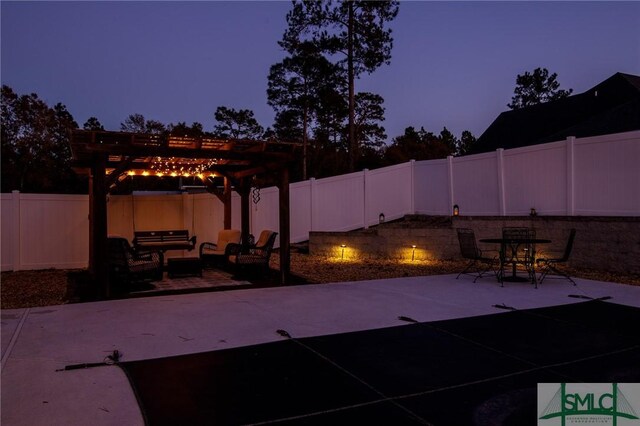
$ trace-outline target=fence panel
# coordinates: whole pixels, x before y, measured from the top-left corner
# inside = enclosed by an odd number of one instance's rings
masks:
[[[313,207],[311,195],[311,187],[316,184],[313,179],[308,181],[294,183],[290,185],[290,228],[291,242],[295,243],[308,240],[309,236],[309,231],[312,230],[312,209]]]
[[[184,228],[184,209],[182,195],[170,195],[154,196],[141,195],[137,196],[133,196],[133,212],[135,231],[167,230]]]
[[[447,159],[439,160],[416,161],[414,168],[414,189],[415,209],[416,213],[431,215],[447,215],[451,213],[451,209],[448,192],[448,179]]]
[[[468,215],[500,215],[500,204],[497,165],[497,158],[495,153],[487,153],[453,159],[453,203],[459,205],[461,214]]]
[[[132,196],[120,195],[122,196],[111,196],[108,198],[107,209],[107,220],[108,234],[111,235],[124,237],[130,241],[133,239],[133,234],[134,230],[133,223],[133,200]]]
[[[400,218],[411,212],[411,199],[413,195],[411,182],[413,177],[411,175],[412,171],[411,162],[370,171],[365,174],[366,178],[365,187],[366,194],[365,195],[366,204],[365,209],[365,221],[367,226],[379,223],[380,212],[384,214],[386,220],[390,220]]]
[[[363,172],[355,173],[317,180],[314,195],[315,199],[313,216],[314,220],[314,231],[342,231],[360,228],[364,226],[363,219],[364,198],[363,183]],[[292,213],[296,211],[292,208]]]
[[[575,143],[574,161],[575,211],[576,215],[603,215],[636,216],[640,215],[640,132],[631,132],[623,134],[577,139]]]
[[[20,199],[20,220],[19,233],[21,241],[19,253],[21,269],[70,268],[79,268],[86,267],[88,263],[88,248],[89,240],[88,236],[89,222],[88,218],[89,210],[88,196],[80,195],[59,195],[21,194]]]
[[[538,214],[555,215],[566,215],[567,197],[567,153],[566,142],[557,142],[542,145],[520,148],[504,151],[504,191],[506,215],[526,215],[530,213],[531,208],[535,208]]]
[[[14,198],[13,194],[0,194],[0,216],[1,224],[0,233],[1,239],[0,252],[1,260],[0,262],[2,271],[12,270],[14,263],[17,259],[14,255],[15,247],[15,243],[19,238],[18,227],[19,219],[14,216]]]
[[[193,202],[193,235],[196,235],[198,248],[201,242],[210,242],[217,243],[218,232],[224,228],[224,208],[223,204],[215,195],[208,194],[197,194],[191,195]]]

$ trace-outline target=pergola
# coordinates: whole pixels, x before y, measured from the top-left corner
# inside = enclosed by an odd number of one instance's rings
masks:
[[[89,242],[89,268],[104,297],[109,297],[109,288],[107,268],[107,195],[130,175],[155,176],[199,176],[209,192],[220,198],[224,205],[224,229],[231,228],[231,191],[235,190],[241,197],[241,230],[243,243],[248,243],[249,231],[250,193],[254,177],[275,184],[279,190],[279,219],[281,284],[288,283],[290,269],[289,167],[296,158],[297,144],[276,142],[240,140],[225,140],[200,137],[184,137],[118,132],[74,130],[71,135],[72,164],[75,171],[89,174],[90,225]],[[224,185],[222,189],[214,184],[214,177],[224,177]]]

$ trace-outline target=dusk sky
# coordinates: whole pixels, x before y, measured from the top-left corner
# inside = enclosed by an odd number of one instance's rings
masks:
[[[135,113],[166,123],[201,121],[207,131],[215,126],[213,114],[218,106],[253,110],[261,125],[269,127],[275,114],[265,101],[269,67],[285,57],[277,43],[286,28],[285,16],[292,4],[286,2],[1,2],[1,80],[20,94],[35,92],[51,106],[58,102],[65,104],[80,126],[91,116],[96,116],[108,130],[117,130],[128,115]],[[465,129],[479,136],[512,99],[516,76],[540,66],[557,73],[561,88],[583,92],[617,72],[640,75],[640,2],[402,2],[398,16],[391,24],[394,40],[391,63],[356,81],[356,90],[376,92],[385,98],[387,136],[389,141],[410,125],[437,133],[445,126],[457,136]]]

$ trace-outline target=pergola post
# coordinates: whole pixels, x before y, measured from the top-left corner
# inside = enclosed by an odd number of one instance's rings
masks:
[[[241,201],[241,236],[242,240],[241,242],[243,246],[249,245],[250,225],[250,202],[249,198],[250,192],[250,181],[248,177],[243,177],[240,181],[239,187],[235,190],[240,193]]]
[[[90,228],[89,237],[90,242],[89,253],[89,269],[101,298],[109,298],[111,294],[109,284],[107,266],[107,202],[106,198],[107,192],[105,175],[106,167],[106,156],[103,154],[95,154],[91,170],[89,186],[89,224]]]
[[[286,285],[289,283],[290,273],[290,212],[289,189],[289,171],[287,167],[280,170],[280,178],[278,183],[279,193],[279,210],[280,252],[280,270],[281,284]]]
[[[224,177],[224,190],[223,194],[224,216],[224,223],[223,228],[226,230],[231,229],[232,223],[232,209],[231,200],[232,200],[231,196],[232,194],[231,181],[228,177]]]

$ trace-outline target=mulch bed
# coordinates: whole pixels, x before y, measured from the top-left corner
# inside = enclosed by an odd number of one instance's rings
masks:
[[[1,309],[7,309],[22,308],[63,304],[68,302],[67,293],[67,270],[61,270],[47,269],[49,270],[6,272],[2,272],[1,277]]]

